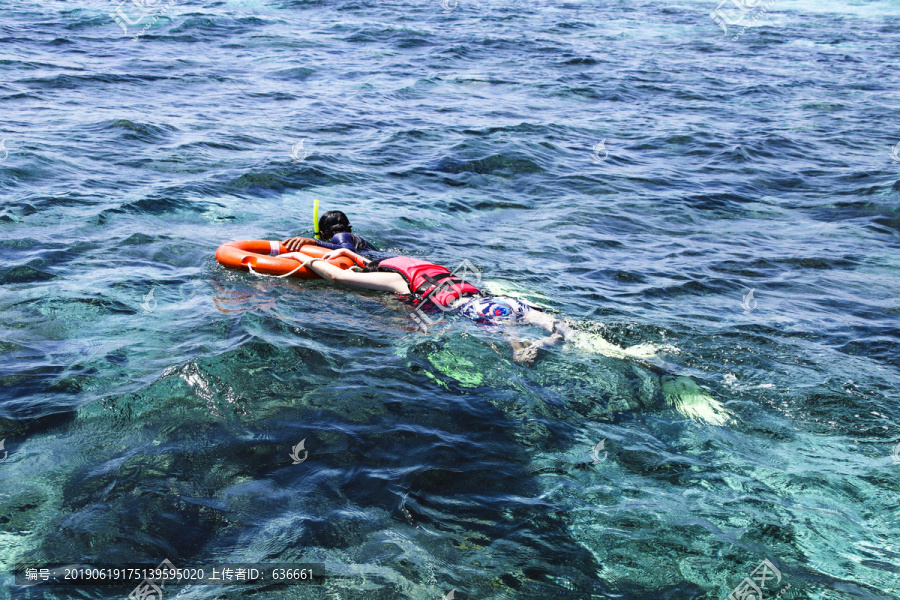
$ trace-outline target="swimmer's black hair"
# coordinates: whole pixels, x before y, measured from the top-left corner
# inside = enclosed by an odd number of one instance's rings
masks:
[[[339,233],[345,232],[349,233],[353,231],[348,218],[342,211],[329,211],[320,216],[319,221],[319,226],[320,234],[322,239],[328,241],[335,235]]]

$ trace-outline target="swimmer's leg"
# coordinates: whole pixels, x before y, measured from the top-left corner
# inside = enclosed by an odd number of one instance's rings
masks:
[[[711,425],[724,426],[731,420],[731,416],[727,409],[717,400],[701,389],[693,379],[687,376],[663,375],[660,380],[665,401],[682,415],[690,419],[704,422]]]
[[[637,363],[659,376],[663,396],[667,404],[674,408],[685,417],[710,424],[721,426],[727,424],[732,417],[724,405],[702,389],[691,377],[678,374],[678,366],[667,363],[650,353],[643,352],[641,347],[622,348],[605,340],[599,336],[592,336],[589,347],[606,356],[630,360]],[[545,338],[522,350],[520,356],[533,362],[539,348],[554,344],[564,339],[578,345],[580,334],[565,323],[539,311],[529,311],[523,320],[542,327],[553,334],[549,338]],[[543,342],[555,338],[555,341]]]
[[[536,360],[539,349],[554,346],[564,339],[562,335],[558,334],[552,334],[552,335],[536,340],[524,342],[513,341],[511,343],[514,349],[513,360],[523,364],[530,365]]]
[[[517,362],[528,365],[532,364],[536,360],[539,350],[556,345],[565,339],[564,331],[571,331],[563,322],[542,311],[530,310],[523,317],[522,322],[537,325],[551,333],[549,336],[535,340],[524,342],[515,341],[511,342],[514,350],[513,359]]]
[[[576,347],[609,357],[630,360],[639,364],[658,374],[667,373],[669,366],[641,345],[623,348],[608,341],[598,334],[590,334],[577,331],[563,320],[558,319],[543,311],[531,310],[524,316],[523,321],[531,324],[538,325],[552,334],[550,337],[554,339],[553,344],[564,340]]]

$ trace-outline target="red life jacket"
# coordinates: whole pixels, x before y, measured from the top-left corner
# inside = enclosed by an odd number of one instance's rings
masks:
[[[399,256],[372,262],[366,270],[398,273],[404,278],[412,293],[413,303],[430,302],[448,308],[460,297],[468,295],[477,295],[481,293],[479,289],[450,272],[447,268],[431,263],[408,257]]]

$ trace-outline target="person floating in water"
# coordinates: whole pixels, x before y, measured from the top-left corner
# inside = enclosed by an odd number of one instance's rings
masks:
[[[582,348],[611,357],[635,361],[657,376],[664,401],[686,417],[714,425],[726,425],[732,416],[720,402],[701,389],[691,377],[676,375],[678,367],[660,362],[653,347],[641,344],[627,348],[621,348],[594,334],[577,331],[569,324],[515,298],[488,295],[444,267],[429,262],[402,256],[370,260],[347,249],[337,249],[317,259],[296,251],[280,255],[296,260],[328,281],[354,287],[397,293],[405,296],[417,306],[430,304],[440,310],[454,311],[479,323],[495,325],[536,325],[546,330],[551,335],[531,342],[512,341],[514,361],[530,364],[536,359],[540,349],[555,345],[564,340],[576,348]],[[326,261],[341,256],[349,257],[358,267],[344,270]]]
[[[329,253],[320,258],[313,258],[298,252],[284,253],[281,257],[295,259],[327,281],[360,288],[398,293],[405,296],[417,307],[423,305],[445,311],[453,311],[480,323],[496,325],[533,324],[547,330],[551,335],[542,339],[526,343],[514,342],[514,360],[526,363],[533,362],[539,349],[558,344],[571,329],[567,325],[544,312],[515,298],[489,295],[439,265],[404,256],[370,260],[346,248],[342,248]],[[326,261],[340,256],[347,256],[358,265],[360,270],[344,270]]]
[[[295,237],[284,240],[284,244],[290,251],[295,251],[304,245],[315,245],[333,250],[344,249],[360,252],[376,251],[375,247],[363,238],[353,233],[348,217],[342,211],[328,211],[321,216],[318,221],[318,228],[322,239],[316,239],[304,237]]]

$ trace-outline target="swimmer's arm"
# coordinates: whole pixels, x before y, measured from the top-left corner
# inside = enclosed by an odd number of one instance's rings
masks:
[[[571,328],[563,322],[542,311],[532,310],[525,314],[524,322],[538,326],[548,331],[551,335],[539,339],[525,342],[511,341],[514,352],[513,357],[514,361],[528,365],[532,364],[536,360],[539,350],[557,345],[573,332]]]
[[[351,259],[358,265],[363,267],[367,265],[372,261],[346,248],[341,249],[335,250],[326,254],[322,258],[325,260],[330,260],[341,256],[345,256]]]
[[[342,269],[331,264],[323,259],[308,261],[305,266],[325,279],[338,283],[360,288],[392,292],[400,294],[410,294],[408,285],[400,274],[385,272],[364,272],[360,273]]]
[[[530,310],[524,317],[525,322],[531,324],[536,325],[555,335],[559,334],[561,337],[557,339],[562,339],[572,334],[572,329],[567,324],[545,312],[537,310]]]
[[[279,258],[287,258],[295,260],[305,265],[309,261],[314,259],[308,255],[301,252],[291,252],[279,255]]]
[[[338,249],[327,253],[320,259],[314,259],[326,261],[343,256],[347,257],[354,261],[359,266],[364,267],[372,261],[351,251],[347,249]],[[282,258],[289,258],[301,262],[305,265],[311,260],[315,260],[311,257],[301,252],[292,252],[279,255]]]
[[[328,280],[356,287],[407,294],[411,293],[409,287],[403,277],[395,273],[364,272],[360,273],[340,268],[326,261],[345,255],[363,266],[371,261],[346,249],[341,249],[326,254],[321,258],[313,258],[301,253],[286,253],[281,255],[282,258],[288,258],[299,261],[303,266]]]

